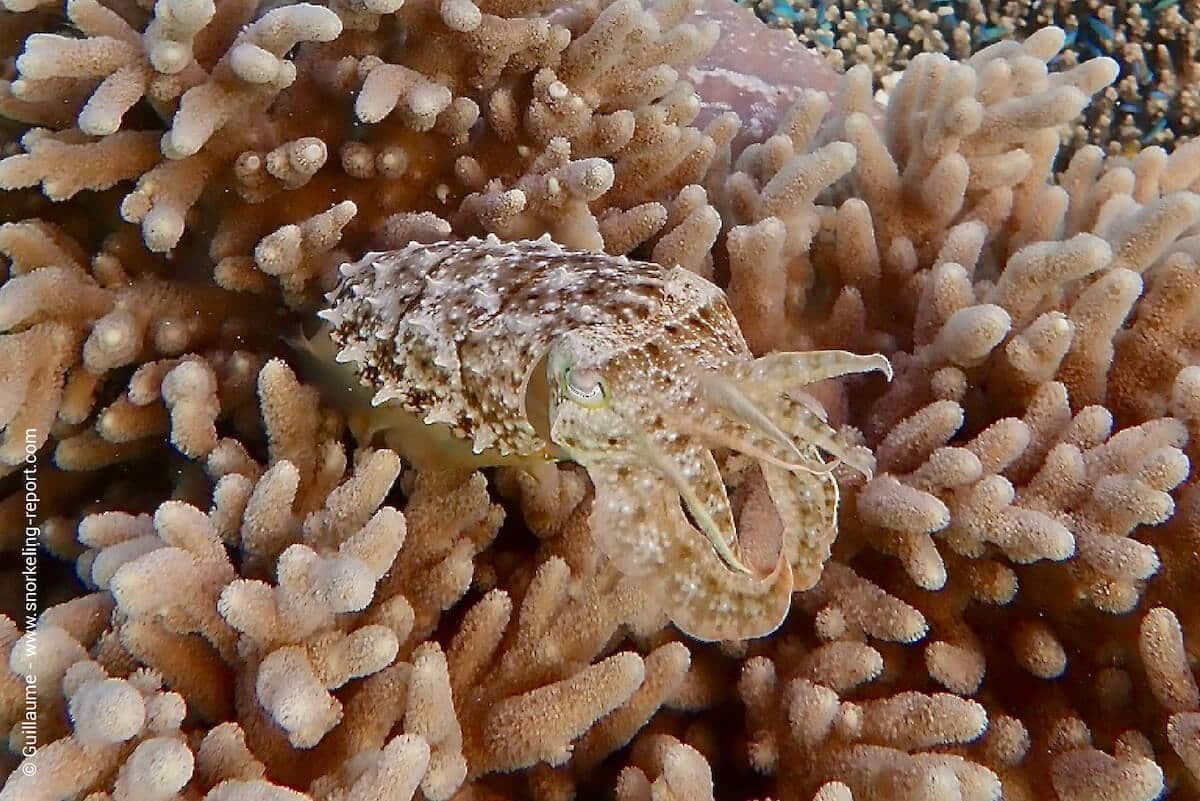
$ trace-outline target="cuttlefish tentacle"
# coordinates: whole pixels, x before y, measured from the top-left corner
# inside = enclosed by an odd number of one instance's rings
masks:
[[[624,537],[605,529],[617,521],[598,511],[611,492],[640,506],[642,514],[639,545],[643,555],[651,555],[660,572],[655,580],[674,624],[685,633],[699,640],[714,641],[762,636],[776,629],[786,616],[793,588],[791,565],[781,553],[773,571],[764,577],[732,571],[686,517],[673,486],[654,467],[625,464],[621,475],[605,466],[600,467],[591,522],[594,536],[612,548]],[[627,497],[636,486],[636,496]]]
[[[664,415],[664,420],[677,432],[702,439],[712,448],[722,448],[740,453],[757,461],[764,462],[788,471],[801,470],[822,475],[830,473],[833,469],[814,455],[804,461],[793,461],[791,452],[784,452],[775,441],[759,435],[757,431],[739,422],[723,416],[713,419],[693,419],[689,417]]]
[[[742,390],[734,380],[727,379],[716,373],[705,373],[697,376],[697,384],[704,393],[706,398],[723,412],[750,428],[759,432],[789,454],[790,458],[797,462],[803,461],[803,456],[794,442],[762,409],[757,403]]]
[[[701,442],[669,430],[643,434],[637,441],[639,450],[649,464],[668,480],[722,560],[732,569],[748,574],[752,573],[735,552],[736,536],[733,513],[719,468],[710,450]]]
[[[804,399],[778,395],[767,394],[758,400],[771,418],[778,421],[781,428],[804,443],[814,445],[859,472],[869,480],[873,475],[875,463],[869,451],[856,446],[817,414]]]
[[[772,422],[776,430],[781,429],[789,436],[818,446],[837,460],[827,468],[831,469],[839,462],[845,462],[869,479],[875,467],[871,458],[851,444],[826,422],[824,411],[814,399],[799,391],[796,387],[855,373],[882,372],[890,381],[893,376],[891,364],[882,354],[861,355],[843,351],[824,351],[775,353],[724,369],[727,380],[741,387],[741,392]]]

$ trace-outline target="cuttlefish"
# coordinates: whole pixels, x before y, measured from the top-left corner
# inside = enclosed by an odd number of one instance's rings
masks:
[[[565,249],[550,240],[503,242],[492,236],[373,252],[341,268],[341,279],[319,316],[324,327],[306,346],[331,369],[348,370],[368,436],[378,435],[418,466],[528,464],[568,460],[583,466],[595,488],[589,523],[597,546],[624,574],[645,578],[676,625],[692,637],[711,640],[765,636],[785,618],[793,592],[815,584],[837,531],[838,484],[832,471],[839,462],[869,476],[874,462],[831,427],[820,404],[803,390],[804,385],[852,373],[881,372],[891,379],[887,358],[832,350],[751,355],[721,289],[687,269]],[[734,453],[757,464],[783,530],[782,545],[771,569],[746,560],[720,464]]]

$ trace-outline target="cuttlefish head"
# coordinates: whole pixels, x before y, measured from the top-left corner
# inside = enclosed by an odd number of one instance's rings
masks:
[[[601,549],[626,573],[666,575],[676,603],[689,608],[672,617],[687,632],[704,639],[757,636],[775,629],[786,612],[796,568],[802,571],[801,585],[815,583],[836,529],[837,485],[830,471],[841,461],[868,475],[874,466],[868,452],[849,443],[826,422],[823,408],[801,389],[805,384],[846,373],[891,370],[886,358],[833,351],[776,354],[753,359],[720,292],[647,327],[620,330],[600,327],[567,332],[554,343],[546,358],[550,439],[568,458],[584,466],[596,487],[591,529]],[[756,461],[784,530],[778,559],[768,566],[745,557],[722,467],[735,452]]]

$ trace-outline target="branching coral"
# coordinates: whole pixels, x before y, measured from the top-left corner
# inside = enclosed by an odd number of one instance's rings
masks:
[[[1117,74],[1107,59],[1064,65],[1062,33],[1050,28],[955,61],[930,53],[914,57],[878,107],[869,68],[812,73],[774,98],[753,59],[805,63],[726,3],[344,0],[326,4],[5,0],[0,16],[1,201],[0,458],[8,475],[38,466],[34,525],[45,600],[32,618],[0,622],[0,727],[7,739],[0,799],[351,801],[593,797],[613,789],[621,800],[720,798],[1125,801],[1200,797],[1200,717],[1196,688],[1200,425],[1200,174],[1193,145],[1114,156],[1083,146],[1055,176],[1060,135]],[[406,433],[381,442],[359,394],[331,362],[305,356],[316,302],[364,252],[492,234],[684,267],[723,287],[753,354],[826,349],[885,354],[897,370],[892,385],[870,375],[807,387],[850,454],[877,465],[870,478],[838,465],[839,529],[781,627],[767,638],[700,645],[668,624],[675,610],[598,547],[593,483],[576,465],[537,463],[476,471],[429,449],[420,464],[405,463]],[[756,465],[719,454],[746,561],[774,565],[799,509],[780,505]],[[5,613],[17,613],[26,494],[12,474],[4,482]],[[25,757],[27,705],[37,708],[37,753]]]
[[[1196,52],[1200,34],[1200,21],[1195,3],[1177,2],[1106,4],[1060,0],[1050,3],[985,0],[880,0],[871,4],[844,1],[817,6],[785,0],[750,0],[747,4],[772,26],[789,27],[840,68],[863,64],[871,68],[882,90],[889,90],[916,53],[931,52],[966,58],[975,50],[1001,39],[1023,39],[1042,28],[1054,25],[1065,29],[1068,46],[1054,59],[1055,68],[1066,69],[1091,58],[1112,57],[1120,63],[1120,79],[1098,97],[1081,124],[1071,125],[1070,148],[1092,143],[1115,153],[1151,144],[1169,147],[1195,138],[1198,122]]]

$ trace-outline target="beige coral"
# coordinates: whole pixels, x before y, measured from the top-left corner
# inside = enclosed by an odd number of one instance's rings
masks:
[[[34,621],[0,619],[1,800],[324,801],[562,799],[615,792],[622,801],[745,796],[827,801],[880,798],[1146,801],[1200,796],[1200,724],[1195,660],[1200,438],[1200,182],[1196,142],[1114,156],[1083,146],[1056,177],[1056,149],[1093,93],[1101,120],[1122,92],[1106,59],[1048,70],[1064,37],[1052,28],[957,61],[926,53],[890,79],[887,110],[874,105],[869,67],[821,73],[777,31],[745,30],[733,3],[349,0],[317,4],[162,0],[4,0],[0,14],[0,189],[0,382],[1,462],[13,473],[32,449],[41,485],[34,525],[46,602]],[[753,353],[826,348],[885,353],[897,369],[891,386],[865,379],[810,388],[839,434],[878,464],[869,481],[840,466],[841,525],[824,570],[770,639],[695,645],[669,626],[668,610],[623,576],[593,545],[588,477],[567,464],[484,472],[413,469],[369,437],[356,396],[292,348],[313,301],[363,252],[491,233],[681,265],[722,284]],[[747,549],[770,564],[784,539],[758,482],[741,474],[730,507],[755,522]],[[36,676],[41,748],[21,772],[24,675]],[[5,556],[22,559],[25,495],[0,500]],[[20,585],[7,567],[0,610],[17,611]]]

